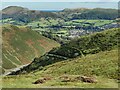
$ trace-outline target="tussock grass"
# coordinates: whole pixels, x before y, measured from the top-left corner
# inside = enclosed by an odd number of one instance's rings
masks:
[[[117,88],[118,86],[117,80],[113,78],[115,78],[117,74],[117,72],[116,71],[118,67],[117,64],[117,58],[118,58],[117,54],[117,50],[116,49],[111,51],[106,51],[98,53],[99,54],[88,55],[85,57],[80,58],[80,57],[72,59],[66,60],[67,61],[58,62],[54,64],[44,67],[45,68],[41,71],[32,72],[28,74],[24,75],[7,76],[3,78],[3,87],[8,88],[15,88],[13,87],[20,88],[32,88],[49,87],[67,87],[71,87],[78,88],[76,87],[85,88]],[[85,83],[81,81],[67,82],[61,82],[60,77],[62,76],[65,75],[72,78],[76,78],[75,77],[84,75],[89,76],[96,77],[97,83]],[[32,84],[32,82],[34,82],[39,79],[45,77],[51,77],[51,80],[46,82],[42,84]]]

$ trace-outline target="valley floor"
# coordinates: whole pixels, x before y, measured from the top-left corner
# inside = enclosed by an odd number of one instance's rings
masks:
[[[88,55],[84,57],[80,58],[81,57],[75,58],[73,59],[75,60],[68,60],[59,62],[48,66],[44,67],[44,69],[40,71],[38,70],[31,73],[30,74],[13,76],[5,76],[3,79],[3,88],[38,88],[43,87],[41,88],[52,87],[62,87],[66,88],[71,87],[78,88],[118,88],[118,81],[115,79],[113,78],[117,77],[114,75],[118,73],[113,74],[115,73],[114,72],[117,68],[117,64],[118,52],[116,48],[115,50],[102,52],[95,54]],[[96,78],[97,82],[98,83],[89,83],[83,82],[79,80],[75,80],[74,79],[79,76],[82,76],[85,75],[91,76]],[[50,78],[50,80],[46,80],[46,81],[40,84],[34,84],[32,83],[39,79],[42,78]],[[61,78],[62,77],[63,77],[66,76],[74,80],[71,81],[69,82],[63,82]]]

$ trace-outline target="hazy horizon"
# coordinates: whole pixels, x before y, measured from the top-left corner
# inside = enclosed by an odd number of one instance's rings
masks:
[[[27,8],[33,10],[62,10],[66,8],[74,9],[75,8],[107,8],[118,9],[118,3],[116,2],[3,2],[2,4],[2,8],[0,9],[3,9],[9,6],[19,6]]]

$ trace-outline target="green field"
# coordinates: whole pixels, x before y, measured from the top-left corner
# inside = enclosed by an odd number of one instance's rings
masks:
[[[94,26],[99,26],[97,27],[109,24],[113,22],[113,20],[72,20],[64,23],[66,23],[66,25],[74,25],[87,26],[93,25]]]
[[[0,20],[0,23],[4,24],[8,24],[21,25],[25,25],[25,23],[16,21],[11,18],[6,18],[8,19],[4,19]]]
[[[72,30],[79,30],[74,27],[77,27],[78,28],[79,26],[80,32],[81,30],[80,35],[81,35],[85,34],[88,30],[89,33],[93,33],[93,31],[96,31],[97,33],[96,27],[97,29],[101,29],[105,28],[103,26],[111,24],[117,21],[113,20],[109,20],[99,19],[84,19],[68,20],[66,22],[66,20],[58,18],[56,19],[48,17],[49,18],[41,18],[37,20],[32,21],[28,23],[23,23],[10,19],[12,18],[8,19],[3,19],[3,23],[12,23],[12,21],[14,25],[15,24],[19,26],[19,25],[26,26],[30,28],[34,31],[40,32],[38,33],[40,34],[51,39],[53,39],[59,42],[59,43],[63,42],[61,43],[65,43],[69,41],[68,39],[72,39],[70,38],[71,34],[69,31]],[[85,31],[82,31],[83,30]]]
[[[40,27],[38,26],[42,27],[48,26],[57,25],[63,22],[64,24],[64,21],[58,18],[59,19],[46,18],[41,18],[40,20],[34,21],[30,23],[27,24],[27,26],[32,26],[33,29],[36,28]],[[40,25],[38,25],[38,24],[39,24]]]
[[[64,25],[62,26],[67,25],[68,27],[68,25],[72,26],[70,25],[77,25],[86,26],[90,26],[91,25],[100,27],[101,26],[113,23],[115,20],[103,20],[95,19],[97,20],[92,19],[94,20],[79,19],[67,21],[62,20],[64,19],[61,19],[57,18],[59,19],[45,18],[41,18],[41,19],[34,21],[31,22],[26,25],[29,26],[30,26],[34,29],[40,27],[38,26],[43,27],[55,25]],[[18,24],[25,25],[24,23],[15,21],[16,20],[12,20],[12,18],[10,18],[6,19],[0,20],[0,22],[7,23],[11,23],[16,24],[14,23]]]
[[[38,21],[34,21],[30,23],[27,24],[28,27],[32,28],[32,30],[36,31],[43,35],[47,32],[49,35],[48,34],[47,36],[51,35],[49,36],[52,36],[48,38],[54,39],[53,38],[57,39],[58,35],[59,36],[59,40],[65,42],[66,37],[69,37],[70,36],[69,31],[72,30],[79,30],[74,28],[76,27],[83,27],[78,29],[83,29],[85,31],[89,30],[87,31],[91,32],[95,30],[92,28],[100,28],[106,25],[108,25],[116,21],[114,20],[104,20],[100,19],[102,20],[96,19],[97,20],[92,19],[94,20],[79,19],[66,21],[62,19],[57,18],[59,19],[45,18],[47,19],[43,18],[42,18]],[[60,27],[58,26],[64,26],[62,27],[58,28]],[[56,28],[53,28],[54,26]],[[51,27],[52,25],[53,27]]]
[[[63,26],[65,25],[70,26],[72,25],[75,26],[73,25],[77,26],[75,25],[85,26],[83,25],[88,26],[92,25],[95,26],[99,26],[97,27],[101,26],[113,23],[115,21],[113,20],[98,20],[100,19],[96,20],[88,20],[82,19],[84,20],[80,19],[67,21],[65,22],[64,20],[56,19],[45,19],[43,18],[38,21],[34,21],[30,23],[29,22],[27,26],[32,26],[33,28],[37,28],[39,23],[39,26],[43,27],[47,26],[58,25],[63,25]]]

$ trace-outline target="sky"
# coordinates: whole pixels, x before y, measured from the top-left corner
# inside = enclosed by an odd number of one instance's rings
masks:
[[[0,0],[3,2],[118,2],[120,0]]]
[[[9,6],[19,6],[27,8],[33,10],[62,10],[66,8],[112,8],[117,9],[118,7],[118,3],[117,1],[119,0],[107,0],[109,1],[105,0],[72,0],[72,2],[70,2],[70,0],[69,1],[69,3],[68,0],[64,0],[64,1],[64,2],[56,2],[57,1],[61,1],[59,0],[55,0],[55,1],[54,3],[53,0],[50,0],[49,1],[48,3],[48,0],[45,0],[43,1],[45,2],[41,2],[44,0],[31,0],[27,1],[29,0],[23,0],[25,2],[22,2],[22,0],[15,0],[9,0],[9,3],[8,0],[4,0],[4,3],[2,0],[2,5],[1,9],[5,8]],[[62,1],[63,1],[63,0],[60,0]],[[51,1],[52,1],[51,3],[50,1]],[[65,1],[66,1],[67,1],[66,3]],[[13,2],[14,1],[16,2]]]

